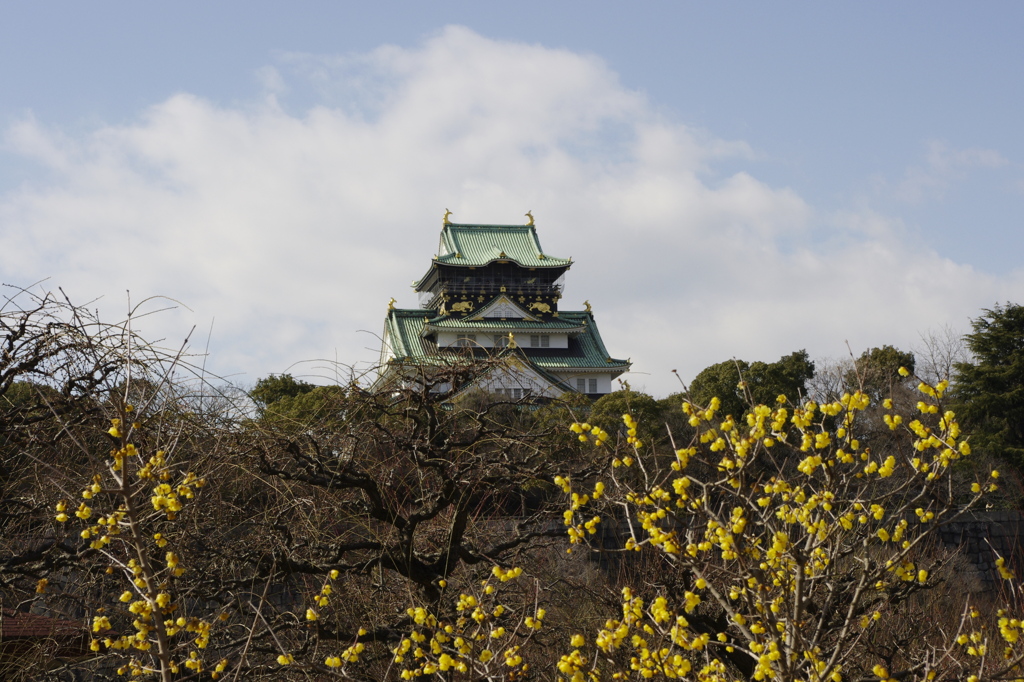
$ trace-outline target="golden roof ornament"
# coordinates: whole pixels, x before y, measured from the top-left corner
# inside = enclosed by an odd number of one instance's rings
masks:
[[[591,313],[592,311],[591,305],[589,301],[590,300],[584,301],[584,305],[586,312]]]
[[[525,214],[525,215],[528,219],[527,226],[534,226],[534,218],[532,215],[532,209]]]
[[[388,310],[394,310],[395,308],[396,299],[392,297],[389,302],[388,305]]]
[[[445,213],[443,219],[443,224],[447,225],[451,224],[451,222],[449,218],[452,214],[450,210],[446,208]]]
[[[518,348],[515,340],[514,333],[509,332],[508,337],[508,348],[513,349]]]

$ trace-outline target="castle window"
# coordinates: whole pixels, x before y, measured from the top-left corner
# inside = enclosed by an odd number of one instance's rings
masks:
[[[495,348],[504,348],[508,346],[509,342],[508,335],[493,335],[493,344]]]
[[[588,393],[595,394],[597,393],[597,378],[589,378],[588,381]]]
[[[488,310],[485,315],[485,319],[507,319],[505,318],[519,319],[523,318],[522,312],[513,305],[505,301],[503,301]]]
[[[522,398],[522,389],[520,388],[513,388],[515,389],[511,389],[512,395],[513,393],[513,398],[517,400]]]
[[[576,378],[576,387],[578,392],[582,393],[586,393],[586,380],[583,378]]]
[[[467,347],[475,345],[476,338],[476,334],[458,334],[456,346],[461,347]]]
[[[550,347],[550,337],[547,335],[530,335],[530,346],[535,348],[539,347],[544,348]]]

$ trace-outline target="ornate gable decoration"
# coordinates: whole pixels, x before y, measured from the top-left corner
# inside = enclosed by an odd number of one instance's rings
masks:
[[[488,319],[505,319],[524,320],[538,323],[540,319],[528,313],[505,295],[499,295],[492,301],[474,314],[465,318],[465,321],[472,321]]]
[[[493,365],[458,392],[464,392],[476,387],[498,395],[500,400],[503,395],[513,400],[518,400],[521,396],[548,397],[554,398],[562,394],[568,389],[557,377],[540,370],[521,357],[518,352],[506,352],[500,364]]]

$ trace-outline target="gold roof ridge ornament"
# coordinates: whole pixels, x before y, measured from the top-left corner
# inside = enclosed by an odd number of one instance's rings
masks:
[[[584,305],[586,312],[591,313],[592,313],[592,308],[590,303],[589,300],[585,300],[587,301],[584,301]]]
[[[394,310],[395,308],[396,299],[393,297],[389,300],[388,306],[388,310]]]
[[[451,224],[450,218],[449,217],[453,214],[450,210],[446,208],[445,213],[443,219],[443,224],[447,225]]]
[[[508,343],[507,347],[511,349],[517,348],[517,343],[516,345],[515,337],[513,332],[509,332],[508,337]]]
[[[525,214],[525,215],[528,219],[527,226],[534,226],[534,218],[532,214],[532,209]]]

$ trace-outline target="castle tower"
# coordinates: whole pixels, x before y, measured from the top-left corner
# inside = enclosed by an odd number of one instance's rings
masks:
[[[551,398],[572,391],[595,397],[611,392],[613,379],[629,369],[630,361],[612,358],[605,348],[591,310],[559,310],[565,276],[573,261],[543,253],[531,215],[527,225],[486,225],[449,223],[446,214],[437,254],[426,273],[412,285],[420,298],[420,309],[399,309],[389,306],[385,327],[378,387],[384,386],[409,372],[409,368],[441,363],[470,355],[503,357],[501,367],[474,381],[473,386],[510,399],[532,397]],[[468,387],[453,387],[458,392]]]

